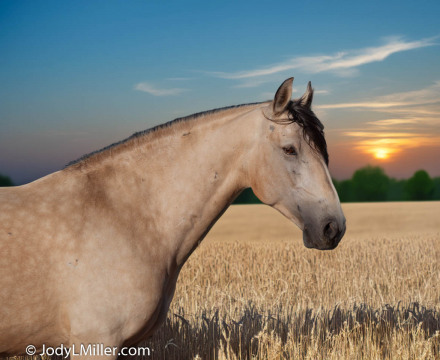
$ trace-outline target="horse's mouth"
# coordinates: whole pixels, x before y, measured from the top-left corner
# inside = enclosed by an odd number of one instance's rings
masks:
[[[316,234],[312,234],[312,231],[306,226],[303,232],[303,242],[305,247],[320,250],[332,250],[336,248],[339,244],[344,235],[346,230],[345,226],[341,229],[330,239],[324,237],[316,236]]]

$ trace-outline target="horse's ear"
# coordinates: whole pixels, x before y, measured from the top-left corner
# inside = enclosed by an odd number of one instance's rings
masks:
[[[303,96],[301,97],[299,101],[302,106],[310,108],[313,100],[313,93],[314,91],[311,85],[311,83],[309,80],[307,87],[307,89]]]
[[[292,93],[292,86],[294,78],[292,77],[283,82],[281,86],[278,89],[275,95],[273,103],[273,112],[275,115],[279,115],[284,112],[288,104],[291,99]]]

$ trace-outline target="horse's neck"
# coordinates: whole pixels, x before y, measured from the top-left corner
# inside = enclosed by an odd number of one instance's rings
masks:
[[[248,150],[252,147],[251,135],[254,129],[249,129],[254,107],[250,108],[245,107],[226,114],[213,114],[215,119],[203,118],[196,120],[191,120],[186,124],[175,124],[166,135],[157,137],[144,143],[140,142],[139,147],[114,158],[115,163],[125,164],[115,166],[120,168],[115,172],[121,174],[128,182],[126,198],[131,198],[135,207],[143,210],[136,221],[148,221],[154,224],[154,235],[162,242],[168,242],[167,247],[176,249],[175,260],[178,266],[182,264],[233,200],[246,185],[245,164]]]

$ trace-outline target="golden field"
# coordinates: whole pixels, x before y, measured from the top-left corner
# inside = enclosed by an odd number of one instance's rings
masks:
[[[162,359],[433,359],[440,359],[440,202],[380,203],[344,204],[343,209],[347,219],[347,233],[336,250],[324,252],[305,248],[302,243],[302,233],[291,223],[273,209],[260,205],[233,205],[219,221],[183,268],[166,323],[147,344],[153,351],[153,358]]]
[[[347,219],[347,233],[336,250],[324,252],[305,248],[302,243],[302,233],[291,223],[273,209],[262,205],[233,205],[219,221],[185,265],[179,278],[175,295],[165,324],[144,344],[151,348],[154,359],[440,359],[440,202],[420,202],[416,203],[388,203],[344,204],[343,208]]]

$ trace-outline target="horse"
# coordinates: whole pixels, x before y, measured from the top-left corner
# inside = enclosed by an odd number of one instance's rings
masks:
[[[83,157],[60,170],[25,185],[0,189],[0,356],[22,355],[29,344],[40,351],[45,347],[67,346],[79,348],[85,344],[99,344],[117,349],[137,343],[150,335],[166,317],[180,270],[188,258],[222,214],[244,189],[251,188],[259,199],[279,211],[303,231],[303,242],[306,247],[324,250],[335,249],[345,232],[345,218],[328,170],[328,154],[323,125],[312,110],[313,90],[309,81],[305,94],[298,99],[291,100],[293,77],[281,83],[272,101],[233,106],[200,113],[176,120],[133,135],[125,140]],[[118,353],[97,354],[94,358],[116,359]],[[70,358],[83,359],[93,357],[89,354],[75,353]]]

